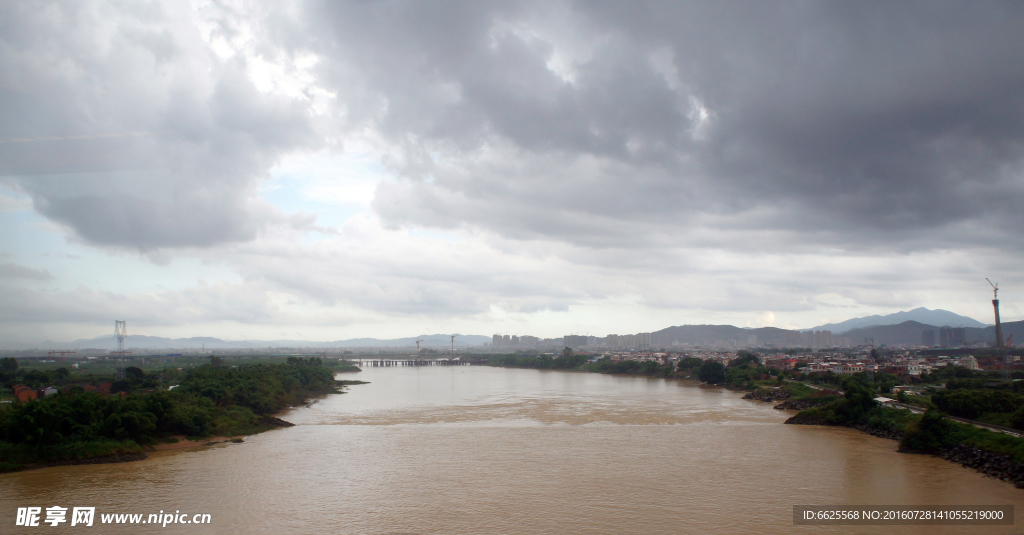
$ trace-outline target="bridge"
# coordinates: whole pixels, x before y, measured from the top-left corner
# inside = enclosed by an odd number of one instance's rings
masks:
[[[422,358],[408,358],[404,359],[375,359],[371,360],[361,359],[357,362],[359,367],[380,367],[403,366],[449,366],[470,365],[471,361],[458,358],[449,359],[449,358],[428,359]]]

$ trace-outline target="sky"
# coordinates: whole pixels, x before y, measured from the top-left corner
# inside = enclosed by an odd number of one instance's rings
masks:
[[[831,2],[293,1],[74,1],[0,2],[0,347],[112,335],[114,319],[127,320],[130,334],[251,340],[389,338],[428,333],[511,334],[542,336],[627,334],[689,323],[800,328],[920,307],[942,308],[992,324],[990,279],[1000,283],[1003,321],[1024,320],[1022,269],[1024,234],[1024,4],[1007,2]]]

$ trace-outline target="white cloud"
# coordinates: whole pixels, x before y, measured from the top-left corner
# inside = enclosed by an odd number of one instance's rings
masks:
[[[10,30],[0,35],[0,167],[6,186],[0,197],[4,261],[52,276],[0,281],[9,308],[0,329],[11,334],[30,324],[40,333],[102,323],[102,317],[129,314],[147,328],[188,333],[210,327],[251,337],[246,325],[331,339],[366,335],[397,336],[413,331],[515,331],[553,337],[569,332],[633,332],[684,323],[809,326],[859,315],[927,305],[988,319],[983,276],[1004,281],[1006,319],[1022,317],[1013,297],[1020,258],[1024,149],[1020,94],[1024,65],[1015,37],[1024,18],[1020,7],[941,7],[922,22],[919,4],[857,6],[863,17],[821,6],[666,3],[647,6],[530,2],[431,5],[412,2],[342,3],[308,0],[286,5],[257,2],[123,4],[99,1],[70,4],[4,3],[0,11]],[[98,255],[129,255],[123,286],[92,273],[108,269]],[[56,261],[65,245],[85,254],[78,279]],[[25,246],[43,224],[49,241]]]

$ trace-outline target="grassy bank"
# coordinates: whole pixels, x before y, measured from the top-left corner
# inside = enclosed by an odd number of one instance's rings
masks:
[[[937,409],[931,409],[922,414],[915,414],[908,410],[884,407],[874,401],[874,392],[854,379],[844,384],[846,392],[842,398],[802,411],[786,423],[833,425],[853,427],[870,433],[899,439],[899,451],[910,453],[933,454],[974,468],[1024,488],[1024,438],[996,432],[951,420]],[[965,462],[963,451],[970,451],[989,460],[982,464]],[[984,411],[987,406],[981,403],[970,406],[977,411]],[[987,396],[988,394],[974,392],[973,396]],[[1005,396],[989,396],[1000,401]],[[961,401],[969,397],[962,394]]]

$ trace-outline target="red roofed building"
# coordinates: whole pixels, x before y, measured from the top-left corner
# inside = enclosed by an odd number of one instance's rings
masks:
[[[38,399],[38,394],[35,389],[33,389],[25,385],[15,385],[13,388],[15,396],[19,402],[26,402],[30,400]]]

